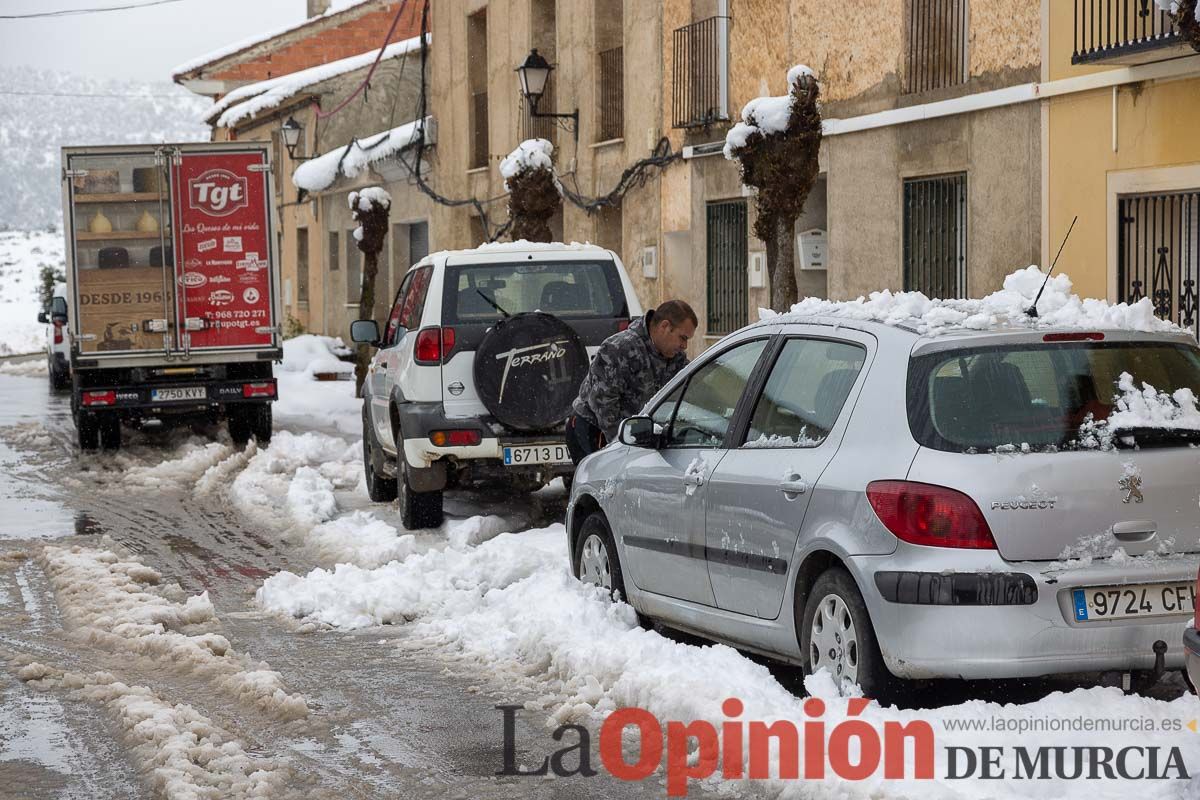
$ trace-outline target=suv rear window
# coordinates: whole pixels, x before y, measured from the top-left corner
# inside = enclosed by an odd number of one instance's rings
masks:
[[[947,452],[1040,451],[1080,447],[1081,425],[1107,420],[1120,393],[1117,385],[1122,373],[1129,373],[1139,390],[1144,382],[1167,394],[1186,387],[1200,396],[1200,350],[1186,345],[1145,342],[1075,342],[955,349],[912,358],[908,378],[908,417],[913,435],[920,445]],[[1185,430],[1132,431],[1138,445],[1185,445],[1198,441],[1197,431]]]
[[[611,261],[565,261],[561,262],[522,262],[498,264],[447,265],[442,324],[491,324],[507,314],[541,311],[566,319],[587,319],[628,317],[628,310],[615,264]]]

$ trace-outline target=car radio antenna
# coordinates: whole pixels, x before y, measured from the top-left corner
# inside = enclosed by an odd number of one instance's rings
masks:
[[[1076,215],[1073,220],[1055,257],[1042,285],[1037,294],[1032,304],[1026,312],[1029,317],[1038,318],[1037,304],[1053,272],[1058,260],[1073,229],[1078,219],[1078,215]]]

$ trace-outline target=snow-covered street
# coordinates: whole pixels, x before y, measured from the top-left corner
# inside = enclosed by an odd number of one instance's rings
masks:
[[[1200,716],[1200,704],[1175,674],[1143,697],[1095,686],[1093,679],[945,685],[914,691],[904,708],[854,707],[823,674],[800,683],[792,669],[671,631],[641,629],[633,612],[570,576],[562,520],[566,496],[558,483],[527,497],[459,491],[447,496],[448,521],[437,530],[405,531],[393,506],[369,503],[363,482],[358,406],[349,381],[313,381],[313,365],[328,357],[326,339],[296,341],[283,367],[275,437],[266,449],[184,432],[136,435],[118,454],[78,455],[65,399],[49,395],[39,364],[0,367],[0,458],[6,466],[0,489],[0,648],[6,661],[0,707],[0,776],[22,796],[81,797],[619,797],[666,796],[664,769],[644,782],[621,782],[600,769],[595,777],[497,777],[505,758],[502,705],[520,705],[514,731],[519,767],[528,770],[565,745],[550,737],[559,725],[578,724],[596,736],[607,714],[623,707],[644,708],[660,720],[728,722],[722,702],[734,696],[744,703],[738,721],[804,720],[813,716],[803,694],[822,699],[825,735],[853,715],[883,730],[886,723],[929,722],[938,743],[937,775],[946,774],[944,748],[1021,744],[1123,747],[1131,741],[1177,748],[1188,766],[1200,762],[1200,739],[1185,726]],[[1134,783],[1114,780],[1001,783],[972,780],[779,780],[777,752],[766,780],[692,780],[690,793],[760,797],[1129,797]],[[1101,717],[1112,730],[1016,733],[1020,724]],[[1153,797],[1195,797],[1197,785],[1173,778],[1151,783]],[[636,761],[637,739],[626,736],[627,761]],[[952,726],[990,726],[965,732]]]

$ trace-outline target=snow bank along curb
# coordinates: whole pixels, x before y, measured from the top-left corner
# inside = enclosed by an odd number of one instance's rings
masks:
[[[549,726],[587,719],[597,720],[622,707],[646,708],[662,722],[705,720],[718,727],[727,720],[721,703],[732,696],[745,703],[740,721],[808,721],[803,702],[781,686],[767,669],[728,647],[683,644],[638,627],[631,607],[609,602],[598,588],[581,584],[568,572],[565,532],[561,524],[544,529],[501,535],[469,549],[425,552],[371,570],[347,564],[301,576],[284,572],[265,581],[256,598],[263,607],[286,615],[350,629],[390,623],[411,625],[405,647],[437,651],[473,672],[490,674],[511,702],[532,696],[525,708],[550,713]],[[873,703],[857,715],[825,672],[805,679],[806,689],[825,703],[823,737],[845,720],[862,720],[881,732],[885,723],[930,722],[937,741],[935,775],[946,775],[946,746],[1089,746],[1114,748],[1153,745],[1180,748],[1189,767],[1200,764],[1200,742],[1186,732],[1157,734],[1140,727],[1032,735],[1013,726],[1035,719],[1107,719],[1130,727],[1151,720],[1161,732],[1164,720],[1188,720],[1200,715],[1200,701],[1190,695],[1170,702],[1122,694],[1118,689],[1079,689],[1023,705],[973,701],[932,711],[885,709]],[[985,782],[972,781],[884,780],[882,769],[863,781],[752,781],[775,796],[833,799],[894,797],[1124,800],[1145,789],[1145,782],[1112,780]],[[1168,796],[1187,797],[1186,781],[1159,783]],[[943,719],[971,725],[1008,727],[950,730]],[[914,775],[914,756],[906,756],[906,776]],[[778,755],[772,757],[771,774],[778,775]],[[547,754],[560,747],[546,739]]]
[[[173,666],[204,675],[245,702],[249,702],[278,717],[289,720],[307,716],[308,710],[304,696],[286,691],[281,676],[265,664],[236,653],[227,639],[216,631],[221,627],[206,593],[189,597],[176,585],[162,585],[162,575],[135,558],[119,556],[116,552],[78,546],[71,547],[45,546],[39,559],[54,587],[61,610],[79,637],[117,653],[133,653],[169,663]]]
[[[1083,299],[1071,293],[1072,283],[1066,274],[1055,275],[1047,283],[1045,274],[1035,265],[1006,276],[1002,289],[981,299],[931,299],[920,292],[878,291],[852,301],[830,301],[808,297],[782,315],[768,309],[759,309],[760,321],[803,321],[804,317],[824,316],[878,322],[911,328],[924,335],[934,336],[952,330],[986,330],[1010,328],[1034,329],[1060,327],[1076,329],[1110,329],[1149,332],[1184,333],[1184,329],[1155,317],[1152,300],[1145,298],[1133,304],[1113,304],[1097,299]],[[1038,316],[1032,317],[1026,313],[1044,283],[1046,288],[1037,304]]]
[[[194,800],[198,798],[265,798],[278,796],[287,773],[274,764],[247,754],[242,743],[188,705],[167,703],[144,686],[127,686],[108,673],[83,674],[59,671],[35,662],[18,668],[18,678],[40,689],[65,688],[78,698],[100,703],[114,713],[134,756],[155,790],[171,800]]]

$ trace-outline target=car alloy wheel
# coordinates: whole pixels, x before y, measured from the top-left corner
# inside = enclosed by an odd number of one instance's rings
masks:
[[[835,593],[824,596],[812,617],[809,649],[811,668],[814,672],[822,668],[826,668],[838,684],[845,680],[858,683],[859,653],[859,642],[852,615],[844,600]]]
[[[609,591],[613,590],[613,582],[608,549],[606,544],[601,537],[595,534],[590,534],[584,541],[580,558],[580,580],[585,583],[591,583],[600,586]]]

